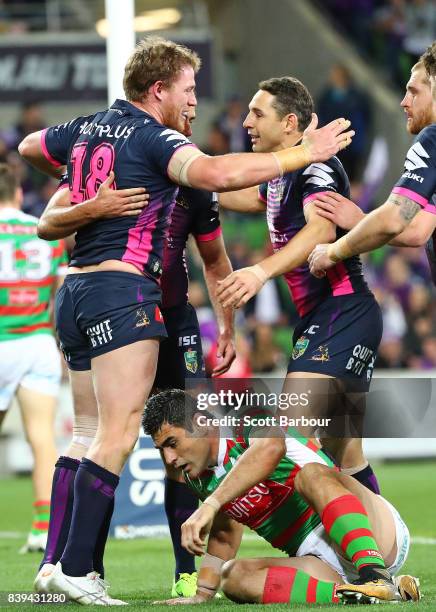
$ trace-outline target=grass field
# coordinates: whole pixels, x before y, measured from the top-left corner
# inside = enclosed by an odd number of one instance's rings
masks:
[[[436,462],[420,463],[398,463],[377,466],[377,472],[383,493],[398,509],[408,525],[414,541],[404,572],[420,576],[424,597],[417,609],[427,612],[436,612]],[[165,539],[152,539],[129,541],[109,541],[106,562],[106,572],[112,586],[110,593],[129,602],[131,610],[143,610],[149,607],[152,601],[169,597],[173,565],[169,541]],[[30,592],[39,558],[36,554],[21,556],[16,553],[24,539],[17,534],[24,534],[28,526],[31,497],[30,480],[24,479],[2,480],[0,500],[0,605],[2,609],[19,610],[34,610],[31,604],[7,604],[5,592]],[[263,541],[250,539],[244,541],[239,556],[271,556],[272,549]],[[238,606],[225,599],[215,601],[207,606],[219,612],[226,612],[236,608],[253,610],[252,606]],[[336,606],[302,606],[291,606],[296,610],[325,610]],[[399,604],[395,610],[410,609],[411,604]],[[282,609],[284,607],[271,605],[267,610]],[[84,608],[69,603],[67,609]],[[154,610],[168,609],[158,605]]]

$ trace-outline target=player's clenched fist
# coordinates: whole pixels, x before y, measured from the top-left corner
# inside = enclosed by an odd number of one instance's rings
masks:
[[[318,278],[322,278],[326,274],[326,270],[330,268],[336,264],[328,255],[328,250],[329,244],[320,244],[315,247],[309,256],[308,261],[310,267],[310,271],[314,276]]]

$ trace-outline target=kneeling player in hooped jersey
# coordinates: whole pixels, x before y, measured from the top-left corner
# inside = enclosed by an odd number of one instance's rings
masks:
[[[354,479],[338,472],[326,455],[301,437],[262,438],[255,427],[235,439],[220,438],[219,428],[202,426],[195,400],[181,390],[167,390],[148,400],[143,417],[144,431],[152,436],[156,446],[162,451],[167,462],[183,470],[185,480],[204,504],[182,525],[182,542],[189,551],[203,557],[199,573],[197,595],[182,603],[204,603],[213,597],[220,586],[229,598],[240,603],[334,603],[377,603],[420,599],[419,580],[410,576],[395,576],[406,560],[410,539],[408,530],[395,508],[380,496],[373,493]],[[234,560],[241,540],[243,523],[289,557],[281,557]],[[176,599],[165,603],[177,603]]]
[[[337,229],[333,223],[319,217],[312,202],[320,194],[331,191],[349,195],[349,180],[340,162],[335,156],[322,163],[313,163],[256,187],[219,195],[220,204],[226,208],[244,212],[265,211],[271,240],[275,253],[255,266],[236,271],[221,283],[217,293],[224,306],[240,307],[258,292],[268,279],[283,274],[301,319],[294,331],[293,345],[284,392],[311,391],[321,398],[320,406],[311,401],[316,411],[325,409],[325,397],[329,394],[329,409],[333,401],[342,406],[346,398],[342,392],[350,384],[361,391],[368,390],[378,347],[382,333],[382,321],[380,309],[363,276],[361,262],[355,256],[338,265],[324,278],[316,279],[311,276],[306,260],[315,243],[335,240]],[[280,77],[261,82],[249,106],[249,112],[243,124],[251,135],[253,151],[279,153],[282,149],[299,143],[313,111],[313,101],[306,87],[294,77]],[[361,438],[330,437],[322,442],[344,471],[356,478],[375,492],[379,492],[377,481],[363,454]]]

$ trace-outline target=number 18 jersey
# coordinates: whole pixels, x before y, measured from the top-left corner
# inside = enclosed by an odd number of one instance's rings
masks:
[[[68,123],[46,129],[42,135],[42,149],[48,159],[55,165],[67,164],[71,199],[73,205],[94,197],[101,184],[113,170],[115,174],[114,188],[146,187],[150,197],[148,204],[138,217],[120,217],[95,221],[78,230],[76,236],[76,244],[72,254],[71,265],[81,267],[112,259],[132,264],[140,271],[157,280],[162,273],[162,255],[167,231],[178,188],[168,177],[167,170],[171,157],[182,146],[195,146],[182,134],[159,123],[151,116],[125,100],[117,100],[110,108],[90,116],[77,118]]]

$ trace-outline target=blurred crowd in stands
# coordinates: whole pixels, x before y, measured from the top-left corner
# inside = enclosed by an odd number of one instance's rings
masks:
[[[376,366],[387,368],[404,368],[425,369],[436,368],[436,302],[424,249],[396,249],[387,247],[365,257],[366,276],[383,310],[384,324],[383,340]],[[236,313],[238,358],[228,375],[241,378],[253,372],[271,372],[278,368],[284,368],[290,353],[292,332],[298,318],[283,279],[268,282],[256,298],[250,301],[244,309]],[[363,163],[370,144],[365,139],[371,120],[368,103],[364,94],[356,89],[346,68],[336,64],[331,70],[328,82],[316,104],[322,124],[340,115],[349,117],[361,138],[356,138],[352,148],[341,153],[343,163],[349,174],[355,199],[366,209],[370,209],[373,202],[371,186],[365,185]],[[24,212],[39,216],[57,187],[57,182],[42,175],[23,162],[17,152],[17,144],[27,134],[41,129],[47,125],[42,106],[36,102],[23,105],[15,125],[8,129],[0,130],[0,161],[9,163],[16,171],[24,190]],[[223,211],[222,220],[227,248],[235,269],[254,264],[272,251],[263,215],[242,215]],[[246,107],[242,100],[234,95],[212,123],[202,148],[212,155],[251,150],[246,132],[242,127]],[[191,273],[190,300],[198,311],[209,369],[214,367],[216,326],[203,281],[200,262],[193,247],[189,256]]]
[[[403,88],[409,77],[410,69],[416,62],[419,57],[436,38],[436,2],[432,0],[316,0],[316,4],[323,10],[327,11],[336,24],[349,39],[354,42],[365,59],[371,60],[379,67],[383,66],[393,84]]]

